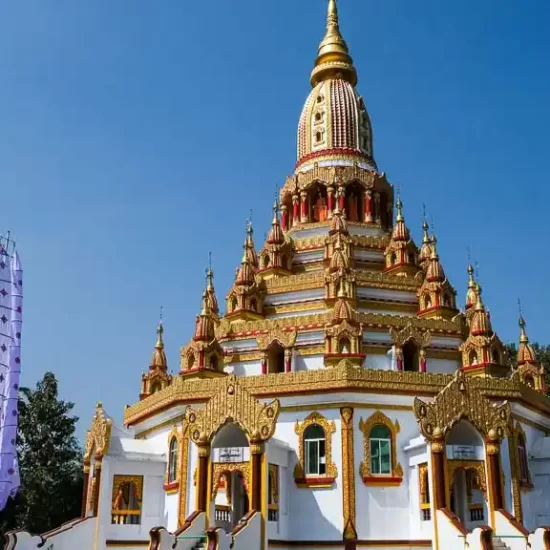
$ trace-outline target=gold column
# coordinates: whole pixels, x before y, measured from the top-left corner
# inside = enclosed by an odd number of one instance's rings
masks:
[[[434,499],[434,510],[445,508],[447,504],[446,477],[445,458],[446,447],[444,439],[442,437],[438,437],[431,442],[432,475],[432,479]]]
[[[95,481],[92,498],[93,498],[93,516],[97,517],[98,513],[99,506],[100,486],[101,480],[102,464],[101,459],[96,458],[94,465],[94,473]]]
[[[187,507],[188,469],[189,445],[190,442],[187,428],[185,426],[182,439],[182,443],[180,451],[181,453],[181,467],[179,481],[179,509],[178,513],[179,521],[179,527],[183,526],[187,517]]]
[[[355,526],[356,518],[355,479],[354,450],[353,417],[354,410],[350,407],[345,407],[340,409],[341,419],[342,456],[343,469],[342,479],[343,493],[343,514],[344,526],[343,539],[347,542],[345,546],[346,550],[352,550],[356,548],[357,534]]]
[[[88,488],[89,484],[90,464],[88,463],[84,463],[84,474],[83,485],[82,496],[81,513],[81,517],[84,518],[87,516]]]
[[[523,513],[522,509],[519,473],[517,441],[517,435],[513,427],[512,422],[509,429],[508,442],[508,446],[510,466],[513,507],[514,511],[514,516],[521,524],[523,521]]]

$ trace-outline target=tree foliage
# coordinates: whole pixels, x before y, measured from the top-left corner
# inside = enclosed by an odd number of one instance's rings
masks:
[[[35,389],[21,388],[18,407],[19,411],[19,426],[17,443],[21,481],[21,488],[19,493],[0,515],[0,533],[12,529],[22,529],[38,534],[50,530],[79,515],[82,490],[82,453],[75,435],[75,429],[78,418],[70,414],[75,404],[58,399],[58,384],[54,374],[46,373]]]

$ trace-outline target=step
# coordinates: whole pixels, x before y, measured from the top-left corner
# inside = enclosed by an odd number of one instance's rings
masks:
[[[494,537],[493,536],[492,541],[493,550],[509,550],[509,547],[498,537]]]

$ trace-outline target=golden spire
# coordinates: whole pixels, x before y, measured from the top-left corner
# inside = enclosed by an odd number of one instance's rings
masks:
[[[150,370],[154,370],[158,369],[166,371],[167,367],[167,361],[164,349],[163,335],[164,329],[163,330],[162,311],[161,307],[161,317],[157,329],[157,340],[153,354],[151,359]]]
[[[522,315],[521,314],[519,319],[520,333],[520,343],[525,344],[529,343],[529,339],[528,337],[525,330],[526,323]]]
[[[310,78],[312,86],[329,78],[340,78],[350,82],[354,87],[357,83],[357,73],[355,68],[346,43],[341,34],[339,27],[339,21],[336,0],[329,0],[328,5],[326,29],[325,35],[319,46],[317,59]]]
[[[426,274],[426,279],[429,281],[436,281],[443,282],[445,279],[445,274],[442,266],[440,262],[439,256],[437,252],[437,239],[434,233],[431,242],[431,252],[427,269]]]
[[[466,295],[466,309],[468,309],[477,304],[477,293],[479,286],[476,282],[474,276],[474,268],[470,263],[467,268],[468,274],[468,289]]]
[[[219,313],[219,308],[215,292],[213,281],[214,275],[212,267],[211,254],[209,252],[209,266],[206,271],[206,285],[207,303],[210,311],[217,316]]]
[[[520,331],[520,343],[517,354],[517,365],[523,365],[527,363],[538,364],[537,355],[533,347],[530,343],[525,329],[526,323],[520,311],[519,323]]]

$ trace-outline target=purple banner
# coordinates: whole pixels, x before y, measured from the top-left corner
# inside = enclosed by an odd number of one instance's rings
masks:
[[[0,511],[5,507],[9,497],[15,496],[19,488],[20,482],[17,457],[16,441],[18,422],[18,401],[20,372],[21,366],[20,351],[22,316],[22,303],[23,293],[22,268],[16,251],[11,257],[0,244]]]

